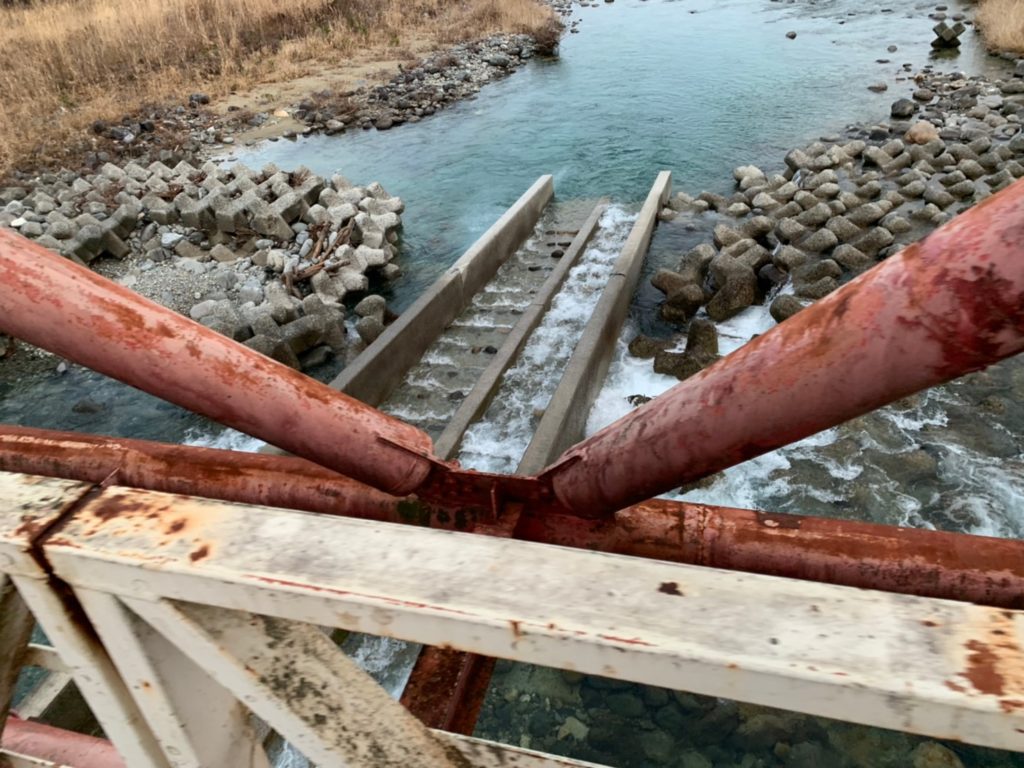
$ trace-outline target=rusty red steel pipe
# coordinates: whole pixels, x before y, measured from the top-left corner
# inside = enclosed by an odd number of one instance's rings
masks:
[[[47,761],[59,766],[70,766],[74,768],[125,768],[125,763],[110,741],[20,718],[12,715],[7,720],[3,730],[2,745],[4,749],[16,754]]]
[[[99,484],[108,481],[114,484],[235,502],[378,520],[399,520],[403,511],[417,507],[417,503],[403,497],[392,496],[306,460],[295,457],[233,451],[5,425],[0,425],[0,471],[51,476]]]
[[[599,521],[524,504],[512,535],[518,539],[648,558],[1007,607],[1024,608],[1024,541],[961,534],[650,499]],[[301,459],[7,426],[0,427],[0,471],[22,472],[97,483],[109,479],[116,484],[252,504],[262,504],[393,523],[413,523],[437,528],[494,532],[502,530],[477,518],[475,510],[433,507],[413,497],[393,497]]]
[[[619,511],[610,518],[600,520],[568,515],[524,513],[515,532],[518,539],[746,572],[1015,609],[1024,609],[1024,541],[833,519],[658,500],[650,500]]]
[[[921,242],[910,246],[695,376],[565,452],[545,473],[558,499],[569,509],[598,516],[643,500],[793,442],[918,391],[993,364],[1024,349],[1024,179],[944,225]]]
[[[432,459],[432,443],[428,435],[161,306],[8,231],[0,230],[0,330],[174,403],[390,493],[407,494],[421,486],[438,462]]]

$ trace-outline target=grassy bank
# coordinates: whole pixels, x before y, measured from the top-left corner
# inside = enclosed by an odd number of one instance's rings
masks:
[[[976,15],[976,22],[989,49],[999,51],[1010,51],[1024,54],[1024,0],[981,0]]]
[[[550,23],[551,11],[537,0],[241,0],[37,0],[15,4],[0,2],[0,50],[5,52],[0,81],[0,174],[30,150],[56,151],[62,142],[97,119],[116,119],[145,103],[182,102],[191,92],[203,90],[216,97],[235,89],[302,76],[318,65],[409,57],[412,51],[434,48],[499,32],[536,32]]]

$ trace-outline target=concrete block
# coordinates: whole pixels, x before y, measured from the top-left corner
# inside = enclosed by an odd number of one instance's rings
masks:
[[[308,174],[304,180],[294,188],[295,193],[304,199],[308,206],[317,202],[321,193],[325,188],[325,184],[323,178],[307,171]]]
[[[127,176],[141,183],[146,181],[151,177],[151,172],[146,168],[134,162],[129,162],[124,167],[124,171]]]
[[[298,355],[320,344],[326,327],[326,317],[322,315],[305,315],[281,327],[282,338],[291,348],[294,353]]]
[[[118,236],[116,224],[113,220],[107,220],[102,227],[102,252],[114,257],[121,260],[131,253],[130,247]]]
[[[148,166],[151,176],[150,178],[156,177],[166,182],[170,180],[175,176],[175,172],[165,164],[159,161],[154,161]]]
[[[142,198],[140,202],[150,220],[162,225],[168,225],[176,223],[179,219],[179,212],[177,206],[173,203],[165,200],[155,195],[147,195]]]
[[[254,199],[248,204],[247,209],[250,215],[249,219],[251,228],[259,234],[282,241],[291,241],[294,237],[294,233],[288,223],[269,204],[262,200]]]
[[[282,340],[263,335],[256,335],[242,343],[247,346],[275,360],[295,369],[299,369],[299,361],[289,345]]]
[[[210,209],[213,216],[217,230],[221,232],[232,233],[248,227],[248,220],[246,214],[246,199],[231,199],[218,195],[211,200]]]
[[[104,233],[99,224],[87,224],[80,228],[78,232],[68,245],[69,251],[86,263],[89,263],[102,253]]]
[[[271,205],[271,209],[289,223],[295,222],[305,214],[309,207],[307,202],[298,192],[290,191],[278,197]]]
[[[322,270],[311,278],[310,284],[315,294],[323,304],[339,306],[344,299],[347,291],[344,281],[340,277],[332,275],[326,270]]]

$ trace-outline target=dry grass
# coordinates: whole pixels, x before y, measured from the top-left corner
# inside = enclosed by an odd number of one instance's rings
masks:
[[[552,13],[537,0],[241,0],[31,0],[19,5],[0,0],[0,105],[0,174],[28,150],[52,147],[97,119],[115,119],[147,103],[185,100],[190,92],[202,90],[215,97],[235,89],[302,76],[319,64],[335,65],[347,59],[372,60],[403,49],[413,40],[439,46],[503,31],[533,33],[549,25]]]
[[[988,47],[994,50],[1024,53],[1024,0],[982,0],[979,5],[975,19]]]

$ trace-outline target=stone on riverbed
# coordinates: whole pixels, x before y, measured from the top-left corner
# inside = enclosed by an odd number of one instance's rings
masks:
[[[666,300],[661,311],[662,315],[666,320],[675,321],[685,320],[694,315],[704,302],[704,294],[699,284],[689,276],[663,269],[657,272],[651,281],[654,287],[666,294]]]
[[[719,322],[731,318],[756,301],[757,295],[757,278],[753,269],[726,255],[720,253],[710,264],[709,270],[718,289],[707,305],[707,311],[710,318]]]
[[[922,120],[913,124],[904,137],[907,142],[918,145],[924,145],[939,139],[939,134],[938,130],[934,125],[927,121]]]
[[[800,301],[797,297],[791,294],[784,294],[776,297],[773,301],[769,309],[771,315],[779,324],[804,308],[804,303]]]
[[[674,376],[681,380],[688,378],[718,359],[717,330],[713,322],[701,319],[694,319],[689,324],[686,347],[683,352],[672,352],[663,349],[656,351],[654,366],[656,372]]]

